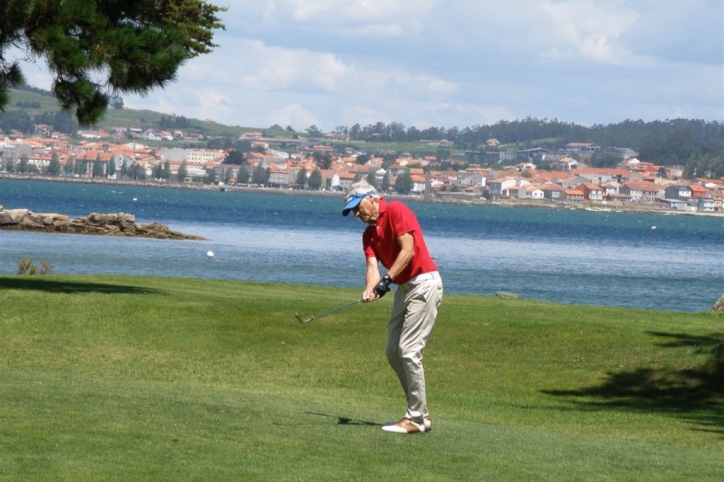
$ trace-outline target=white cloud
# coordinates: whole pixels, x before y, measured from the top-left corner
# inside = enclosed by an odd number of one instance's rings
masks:
[[[334,27],[334,33],[345,36],[368,37],[376,37],[374,38],[386,37],[390,38],[395,37],[405,37],[407,30],[403,26],[394,24],[370,24],[359,27],[346,28],[344,27]]]
[[[381,112],[367,105],[351,105],[343,108],[343,124],[350,126],[357,124],[364,126],[381,122],[389,123],[393,118],[389,118],[387,113]]]
[[[300,130],[313,125],[317,125],[319,121],[315,114],[296,103],[291,103],[278,108],[271,108],[265,115],[265,121],[264,126],[278,124],[283,127],[290,126]]]
[[[240,87],[256,90],[267,90],[271,91],[292,89],[300,87],[307,89],[318,89],[324,91],[335,91],[342,78],[353,75],[355,69],[353,65],[346,65],[334,55],[329,53],[287,49],[276,47],[270,47],[256,41],[242,41],[237,52],[237,64],[241,63],[242,69],[238,70]],[[236,66],[230,64],[227,68]]]
[[[555,52],[576,53],[587,59],[606,62],[619,63],[631,56],[630,51],[618,43],[620,36],[635,23],[639,16],[637,12],[615,3],[596,2],[592,0],[572,0],[564,2],[542,2],[542,8],[549,14],[552,24],[551,36],[556,42]]]
[[[225,38],[214,54],[194,59],[182,68],[178,75],[179,81],[146,97],[130,96],[126,101],[126,105],[133,108],[148,108],[190,117],[207,118],[234,125],[283,124],[297,127],[315,124],[329,128],[335,126],[361,103],[379,106],[369,110],[385,117],[384,106],[393,98],[410,102],[411,109],[415,100],[443,99],[457,93],[458,85],[430,74],[414,74],[401,68],[382,65],[361,65],[345,62],[334,54],[269,46],[254,40]],[[405,116],[406,112],[399,112],[400,119]],[[187,112],[180,112],[183,105]]]
[[[323,35],[327,32],[332,31],[342,34],[387,35],[397,35],[401,32],[413,31],[420,25],[419,18],[424,16],[434,7],[436,2],[432,0],[255,0],[226,0],[230,10],[222,16],[226,24],[232,28],[239,27],[259,31],[271,28],[312,31]]]

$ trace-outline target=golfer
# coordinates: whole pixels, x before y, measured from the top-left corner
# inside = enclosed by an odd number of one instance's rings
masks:
[[[427,405],[425,380],[422,362],[422,352],[432,331],[443,293],[442,282],[435,264],[428,252],[417,218],[407,206],[398,201],[386,202],[369,183],[362,181],[352,184],[347,194],[342,215],[347,216],[350,212],[367,225],[362,237],[366,263],[366,287],[362,297],[366,303],[376,301],[389,292],[391,283],[398,285],[388,326],[387,359],[400,380],[407,399],[407,411],[398,422],[390,422],[381,428],[388,432],[407,434],[424,433],[433,429]],[[388,270],[384,276],[379,275],[378,262]]]

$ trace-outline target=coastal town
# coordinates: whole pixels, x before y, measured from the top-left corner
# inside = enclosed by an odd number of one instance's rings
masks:
[[[202,186],[215,189],[230,190],[246,187],[343,193],[356,180],[365,179],[383,191],[420,197],[427,200],[484,202],[535,205],[564,205],[592,209],[634,208],[679,213],[722,213],[723,179],[685,179],[683,166],[660,166],[640,158],[632,149],[621,149],[621,162],[615,167],[592,167],[586,162],[600,147],[593,143],[573,142],[554,152],[540,148],[521,150],[501,150],[495,167],[471,163],[463,156],[422,156],[400,151],[351,148],[343,143],[337,144],[334,132],[314,138],[269,137],[260,132],[241,132],[237,140],[249,145],[249,150],[173,147],[174,143],[199,141],[179,130],[170,131],[149,129],[80,130],[72,137],[52,131],[47,125],[37,125],[33,136],[0,132],[0,176],[100,182],[118,182],[131,181],[189,187]],[[489,139],[486,144],[495,150],[501,146],[497,139]],[[545,169],[539,168],[540,160],[545,160]],[[447,147],[444,139],[436,145]],[[167,141],[163,146],[151,143]]]

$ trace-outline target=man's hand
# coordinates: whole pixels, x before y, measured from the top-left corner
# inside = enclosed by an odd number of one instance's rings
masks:
[[[385,274],[378,284],[373,288],[373,291],[378,298],[383,297],[386,293],[390,291],[389,285],[392,284],[392,280],[389,274]]]

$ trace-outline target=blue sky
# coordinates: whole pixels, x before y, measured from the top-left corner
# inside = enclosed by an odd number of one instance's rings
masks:
[[[314,124],[325,132],[341,125],[399,122],[408,127],[463,127],[528,117],[549,118],[586,125],[616,123],[627,119],[660,120],[684,117],[724,122],[724,1],[714,0],[206,0],[230,9],[221,15],[227,29],[215,35],[215,52],[192,60],[181,68],[176,82],[145,97],[123,95],[126,105],[234,125],[265,128],[277,124],[303,130]],[[30,84],[49,88],[49,81],[38,68],[24,70]]]

